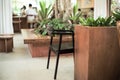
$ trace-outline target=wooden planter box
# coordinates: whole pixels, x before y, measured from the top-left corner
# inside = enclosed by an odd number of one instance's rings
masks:
[[[73,80],[119,80],[120,74],[120,50],[118,40],[117,32],[117,28],[115,27],[89,27],[75,26],[75,70],[74,75],[75,73],[75,79]]]
[[[119,41],[119,48],[120,46],[120,21],[118,21],[117,24],[117,28]]]
[[[21,30],[23,37],[24,41],[25,42],[23,43],[28,45],[28,49],[29,49],[32,56],[33,57],[41,57],[48,56],[49,45],[50,41],[49,43],[50,39],[50,36],[46,36],[36,35],[33,31],[33,29],[23,29]],[[68,37],[63,38],[64,42],[72,40],[71,39],[71,37],[66,36]],[[58,37],[57,36],[54,42],[57,42],[58,41]],[[54,55],[53,52],[52,55]]]

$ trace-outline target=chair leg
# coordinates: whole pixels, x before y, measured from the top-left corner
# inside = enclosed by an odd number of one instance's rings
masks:
[[[47,66],[47,70],[49,67],[50,57],[51,53],[51,49],[49,49],[48,57]]]
[[[57,53],[57,58],[56,63],[54,76],[54,80],[56,80],[57,73],[59,60],[59,53]]]

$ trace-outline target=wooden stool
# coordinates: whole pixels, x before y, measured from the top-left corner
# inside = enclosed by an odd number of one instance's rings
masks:
[[[13,46],[13,36],[11,35],[0,35],[0,52],[12,52]]]

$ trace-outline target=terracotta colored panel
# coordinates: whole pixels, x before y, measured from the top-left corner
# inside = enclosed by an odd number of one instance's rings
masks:
[[[116,28],[112,27],[91,27],[84,27],[76,26],[75,29],[75,80],[119,80],[120,72],[120,67],[119,69],[120,63],[120,51],[118,43],[117,30]]]
[[[112,79],[118,80],[119,68],[120,64],[119,66],[120,55],[119,52],[120,54],[118,43],[117,33],[117,29],[115,28],[108,28],[104,27],[100,28],[100,27],[98,28],[90,28],[89,39],[90,37],[89,42],[89,47],[90,45],[89,50],[90,48],[89,57],[89,80],[114,80]]]
[[[49,50],[47,45],[41,46],[42,45],[32,44],[28,44],[29,49],[32,56],[33,57],[44,57],[48,55],[48,50]],[[53,53],[52,54],[53,56]]]
[[[39,34],[38,35],[33,32],[33,29],[22,29],[21,31],[23,36],[24,42],[24,44],[28,44],[29,49],[31,54],[32,54],[32,57],[41,57],[49,55],[48,54],[48,50],[50,49],[48,49],[50,41],[50,36],[43,36]],[[63,38],[63,42],[66,42],[71,41],[72,38],[69,36],[64,36]],[[56,41],[57,43],[59,38],[58,37],[54,37],[54,38],[53,42],[55,43]]]
[[[13,37],[8,37],[10,36],[6,37],[8,36],[0,36],[0,52],[12,52],[13,48]]]
[[[88,60],[89,58],[88,59],[89,55],[88,52],[89,54],[89,32],[88,28],[82,28],[76,27],[75,30],[75,80],[87,80],[88,78]],[[83,34],[84,36],[85,37],[82,36]]]
[[[119,48],[120,46],[120,21],[118,21],[117,24],[117,28],[119,41]]]

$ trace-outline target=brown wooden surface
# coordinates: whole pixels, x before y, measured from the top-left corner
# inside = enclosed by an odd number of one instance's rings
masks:
[[[34,57],[40,57],[47,56],[48,55],[49,45],[50,41],[49,43],[50,39],[50,36],[42,36],[39,34],[35,34],[33,30],[34,29],[21,29],[21,32],[24,40],[24,44],[28,44],[28,47],[33,58]],[[64,37],[63,40],[64,42],[72,40],[71,39],[71,37],[67,36],[68,37]],[[58,37],[55,37],[54,43],[55,42],[59,41],[58,40]],[[53,56],[53,53],[52,54]]]
[[[28,44],[41,43],[46,43],[44,42],[49,41],[50,37],[48,36],[42,36],[39,34],[35,34],[33,30],[34,29],[21,29],[22,35],[23,35],[24,43],[24,44]]]
[[[25,16],[20,18],[21,20],[21,29],[28,29],[29,27],[27,21],[27,17]]]
[[[118,43],[117,29],[115,28],[101,27],[103,28],[98,27],[94,27],[92,28],[88,27],[84,27],[76,26],[75,29],[75,71],[74,76],[75,74],[75,80],[119,80],[120,74],[120,51]]]
[[[50,36],[43,36],[39,34],[35,34],[34,31],[34,29],[21,29],[21,32],[24,40],[24,44],[35,44],[33,43],[37,44],[35,43],[45,44],[45,43],[50,41]],[[70,41],[71,40],[71,36],[67,36],[66,38],[66,35],[63,39],[65,43],[65,41]],[[58,37],[55,37],[55,41],[58,41]]]
[[[32,57],[44,57],[48,56],[49,45],[48,47],[49,44],[39,45],[41,44],[37,45],[39,44],[28,44],[28,47],[30,51]],[[52,51],[51,55],[53,56],[54,55]]]
[[[0,52],[12,52],[13,48],[13,36],[11,35],[0,35]]]
[[[13,16],[13,24],[14,32],[20,32],[20,29],[28,29],[29,27],[28,28],[27,17],[25,16]]]
[[[119,41],[119,48],[120,46],[120,21],[118,21],[117,24],[117,28]]]
[[[21,26],[21,22],[20,17],[16,16],[14,17],[13,18],[13,26],[14,32],[20,32]]]
[[[48,55],[48,50],[50,37],[46,36],[40,36],[38,33],[38,35],[33,32],[33,29],[22,29],[21,31],[23,36],[24,42],[24,44],[28,44],[28,47],[30,51],[32,57],[43,57]]]

